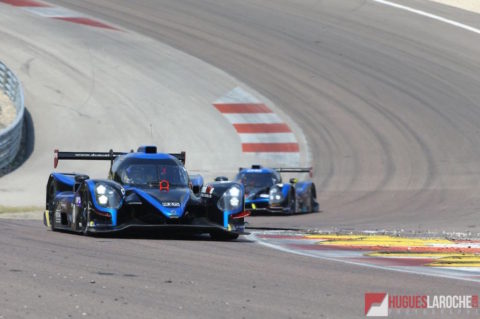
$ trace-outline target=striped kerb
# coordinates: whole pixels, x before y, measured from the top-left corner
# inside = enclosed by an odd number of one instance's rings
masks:
[[[265,104],[260,101],[241,88],[236,88],[213,103],[214,107],[231,123],[239,135],[242,145],[242,151],[248,153],[299,153],[299,145],[294,134],[287,124]]]
[[[0,3],[3,3],[18,7],[23,7],[21,8],[29,12],[46,18],[50,18],[93,27],[115,30],[119,30],[118,29],[97,20],[90,18],[79,13],[62,7],[54,6],[39,1],[29,0],[0,0]]]
[[[1,2],[15,6],[24,7],[48,7],[49,5],[35,1],[31,0],[0,0],[0,2]]]
[[[53,18],[57,19],[74,23],[86,25],[94,27],[104,28],[106,29],[117,30],[117,29],[104,23],[85,17],[55,17]]]

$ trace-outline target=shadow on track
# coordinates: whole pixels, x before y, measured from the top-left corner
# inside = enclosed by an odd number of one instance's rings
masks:
[[[242,236],[234,240],[215,240],[211,238],[208,234],[188,233],[184,233],[171,231],[164,231],[161,233],[153,231],[147,231],[138,232],[125,230],[120,232],[99,234],[90,234],[85,237],[95,238],[100,240],[105,239],[119,239],[152,240],[169,240],[192,241],[220,242],[237,243],[253,243],[253,241],[249,240]],[[64,230],[54,230],[57,232],[66,234],[82,236],[80,233],[74,233]]]
[[[321,210],[318,211],[310,212],[298,212],[289,214],[283,213],[262,212],[252,212],[249,218],[258,216],[259,217],[271,216],[280,217],[292,217],[306,215],[310,215],[324,212]]]

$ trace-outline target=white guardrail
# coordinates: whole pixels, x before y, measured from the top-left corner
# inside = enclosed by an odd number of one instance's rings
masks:
[[[16,118],[11,124],[4,129],[0,131],[0,169],[6,166],[12,162],[19,151],[24,123],[24,99],[23,90],[19,81],[16,76],[5,64],[0,61],[0,88],[10,99],[13,102],[16,109]]]

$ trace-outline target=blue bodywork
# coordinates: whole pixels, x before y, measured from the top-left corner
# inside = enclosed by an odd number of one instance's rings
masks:
[[[244,184],[246,197],[245,202],[245,206],[247,210],[258,213],[262,212],[291,214],[300,212],[304,213],[318,211],[319,206],[316,200],[316,192],[314,183],[310,181],[297,182],[296,180],[292,180],[288,183],[282,183],[282,178],[279,172],[282,169],[267,168],[256,165],[251,168],[241,168],[235,179],[238,182]]]
[[[233,182],[210,183],[203,187],[203,177],[196,175],[190,180],[183,165],[174,155],[156,152],[156,148],[148,146],[139,148],[139,152],[121,153],[113,159],[108,179],[91,179],[85,175],[65,173],[52,173],[47,184],[46,212],[44,218],[45,224],[53,229],[80,231],[85,233],[117,231],[133,227],[150,227],[180,229],[198,232],[207,232],[213,235],[221,234],[232,239],[244,232],[244,188],[241,184]],[[137,184],[133,178],[138,178],[138,172],[143,172],[145,176],[141,176],[143,184]],[[95,153],[84,155],[83,153],[77,156],[95,156]],[[67,158],[72,160],[74,155],[69,153]],[[192,190],[195,186],[200,188],[196,193]],[[224,196],[230,196],[227,202]],[[147,175],[152,172],[156,175]]]

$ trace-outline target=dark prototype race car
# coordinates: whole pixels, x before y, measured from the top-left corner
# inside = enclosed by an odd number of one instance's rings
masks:
[[[298,182],[296,178],[290,179],[289,183],[282,183],[282,178],[280,173],[311,173],[313,168],[266,168],[253,164],[251,168],[240,168],[235,180],[243,185],[245,189],[245,209],[252,212],[282,213],[287,214],[315,212],[319,210],[319,205],[316,199],[316,190],[313,181],[306,181]]]
[[[52,230],[65,230],[87,234],[94,233],[105,233],[131,229],[147,229],[202,233],[209,233],[213,239],[232,240],[245,233],[244,217],[250,214],[244,210],[244,188],[242,184],[234,182],[216,182],[203,185],[203,178],[195,177],[193,186],[184,166],[186,153],[173,154],[157,153],[156,146],[142,146],[137,152],[123,153],[110,151],[105,153],[95,152],[63,152],[55,151],[55,168],[60,160],[107,160],[111,162],[108,179],[91,179],[88,175],[67,173],[52,173],[48,179],[46,199],[46,210],[44,216],[44,224]]]

